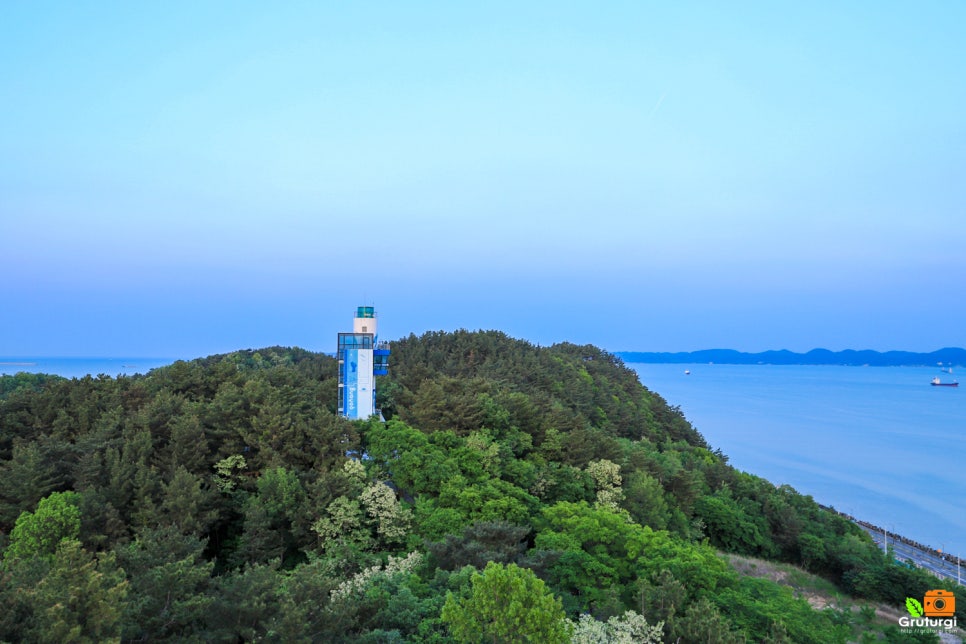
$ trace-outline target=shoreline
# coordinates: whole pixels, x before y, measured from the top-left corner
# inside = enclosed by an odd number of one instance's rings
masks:
[[[837,514],[858,525],[866,531],[877,545],[882,544],[886,550],[892,550],[892,558],[898,565],[911,566],[926,570],[940,579],[954,581],[959,585],[963,585],[963,580],[961,564],[961,557],[906,537],[897,533],[891,533],[882,527],[840,511],[833,507],[818,503],[819,507]],[[951,566],[956,563],[956,575],[953,574],[952,567],[948,572],[945,567],[947,563]],[[901,544],[901,548],[896,547],[896,543]],[[891,535],[892,543],[887,540]]]
[[[863,520],[857,518],[852,515],[839,511],[833,507],[818,503],[823,509],[831,511],[869,530],[883,534],[887,534],[902,543],[937,556],[945,555],[950,558],[959,558],[958,555],[951,555],[947,552],[945,553],[941,550],[895,533],[890,532],[884,528]]]

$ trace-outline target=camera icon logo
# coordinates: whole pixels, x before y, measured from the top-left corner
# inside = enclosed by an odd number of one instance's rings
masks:
[[[925,593],[923,604],[923,610],[926,617],[952,617],[955,612],[955,597],[952,592],[945,590],[930,590]]]

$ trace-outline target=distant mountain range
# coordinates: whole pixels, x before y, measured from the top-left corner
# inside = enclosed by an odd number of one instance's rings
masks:
[[[699,363],[800,365],[934,366],[941,362],[945,366],[966,366],[966,348],[944,348],[930,353],[899,351],[880,352],[871,350],[855,350],[835,351],[816,349],[801,354],[786,350],[776,350],[757,353],[748,353],[727,349],[715,349],[676,353],[662,352],[615,352],[626,363]]]

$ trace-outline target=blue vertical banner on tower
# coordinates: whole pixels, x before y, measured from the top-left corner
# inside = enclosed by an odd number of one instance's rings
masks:
[[[344,393],[345,399],[344,410],[345,416],[351,419],[358,418],[359,405],[358,394],[359,368],[359,349],[347,349],[344,356],[345,364],[345,382]]]

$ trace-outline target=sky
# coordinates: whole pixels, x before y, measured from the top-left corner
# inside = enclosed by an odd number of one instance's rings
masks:
[[[8,0],[0,12],[0,356],[156,356],[186,358],[277,344],[333,352],[337,332],[349,330],[356,305],[375,305],[383,340],[438,330],[497,329],[542,346],[565,341],[622,351],[870,349],[924,351],[962,345],[966,309],[966,81],[966,4],[959,2],[485,2],[73,2]]]

